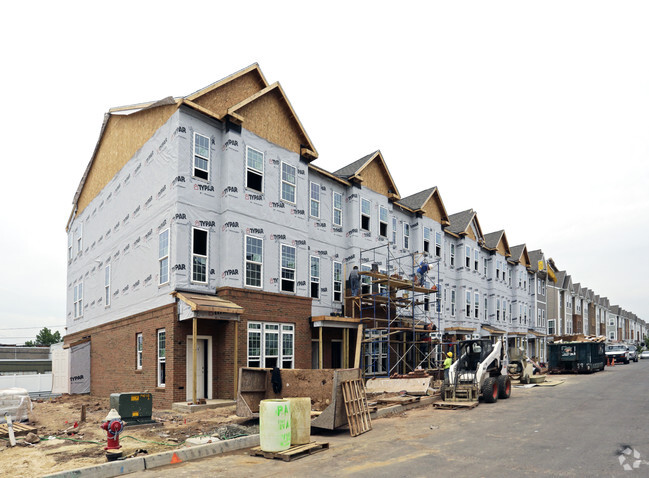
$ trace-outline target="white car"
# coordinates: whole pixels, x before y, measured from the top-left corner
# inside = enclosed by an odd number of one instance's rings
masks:
[[[640,359],[649,359],[649,350],[643,350],[640,355]]]

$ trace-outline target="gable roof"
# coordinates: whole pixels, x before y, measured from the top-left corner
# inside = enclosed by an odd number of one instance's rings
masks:
[[[471,221],[476,214],[473,209],[469,209],[461,212],[449,215],[449,225],[446,229],[453,233],[458,234],[465,233]]]
[[[505,232],[504,230],[494,231],[496,232],[489,233],[484,236],[484,243],[486,248],[493,251],[500,249],[500,252],[506,257],[511,257],[511,251],[509,247]]]
[[[541,249],[537,249],[539,250],[529,251],[529,254],[531,262],[531,269],[535,272],[540,272],[544,273],[546,271],[539,271],[538,262],[540,261],[544,261],[545,263],[544,255]]]
[[[246,121],[246,111],[251,111],[253,104],[258,103],[276,100],[284,104],[302,137],[301,140],[299,154],[311,161],[317,158],[318,154],[306,131],[299,119],[279,82],[275,82],[251,96],[228,108],[227,114],[237,122],[242,122]],[[275,123],[267,129],[266,133],[270,134],[271,138],[266,137],[269,135],[259,134],[275,143],[281,145],[280,140],[286,135],[286,131],[278,131]]]
[[[510,247],[511,256],[508,260],[511,262],[524,264],[527,267],[529,267],[530,261],[528,252],[525,244],[521,244],[514,246]]]
[[[439,212],[439,218],[434,217],[433,219],[439,219],[440,224],[445,225],[450,225],[449,217],[438,190],[437,187],[432,187],[409,196],[398,201],[398,204],[406,207],[415,212],[426,214],[425,207],[432,201],[437,203],[437,208]]]
[[[556,273],[557,281],[557,285],[561,288],[565,289],[566,271],[559,271]]]
[[[401,199],[398,189],[391,175],[380,150],[377,150],[341,168],[332,174],[348,181],[367,182],[370,189],[376,190],[377,182],[383,182],[389,198],[397,200]],[[369,171],[373,165],[377,170],[383,173],[383,179],[377,179],[372,182],[372,178],[362,176],[363,171]],[[380,190],[375,192],[383,193]]]

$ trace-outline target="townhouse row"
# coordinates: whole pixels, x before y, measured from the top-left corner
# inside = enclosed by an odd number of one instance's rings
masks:
[[[371,326],[372,320],[394,313],[404,323],[419,326],[441,342],[469,337],[506,338],[509,344],[526,348],[528,354],[544,360],[548,336],[584,330],[609,333],[608,322],[615,319],[614,339],[638,340],[645,335],[645,323],[577,285],[539,250],[529,251],[525,244],[510,246],[504,230],[484,234],[474,210],[448,214],[437,187],[402,197],[379,150],[332,173],[312,163],[319,156],[279,83],[269,84],[256,64],[187,96],[113,109],[106,116],[96,148],[79,185],[68,225],[67,328],[65,340],[75,377],[85,377],[80,390],[100,394],[137,389],[153,391],[157,407],[192,398],[232,398],[236,393],[239,367],[349,367],[361,332],[369,345],[361,352],[366,374],[390,374],[402,351],[392,347],[390,334]],[[393,298],[405,306],[356,311],[347,279],[353,267],[411,281],[422,262],[431,266],[421,306],[407,303],[408,289],[397,290]],[[369,274],[364,276],[362,294],[391,296],[385,285],[375,287]],[[408,366],[415,366],[423,355],[438,361],[441,349],[430,347],[409,357]]]

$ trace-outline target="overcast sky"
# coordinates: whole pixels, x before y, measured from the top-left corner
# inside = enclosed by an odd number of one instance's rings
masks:
[[[95,146],[104,114],[110,107],[189,94],[257,61],[269,82],[280,82],[320,155],[315,164],[331,172],[380,148],[402,197],[437,185],[449,214],[475,208],[484,233],[505,229],[510,246],[526,242],[528,250],[541,249],[577,281],[649,321],[649,250],[649,2],[548,1],[542,2],[224,2],[178,2],[15,2],[3,5],[0,136],[4,179],[0,190],[1,208],[0,343],[23,343],[45,326],[64,332],[66,282],[66,226],[77,187]]]

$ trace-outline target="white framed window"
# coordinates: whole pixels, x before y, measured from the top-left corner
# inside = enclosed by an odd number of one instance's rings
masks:
[[[201,179],[208,180],[209,178],[210,143],[209,138],[196,132],[194,134],[194,161],[193,176]]]
[[[506,280],[507,273],[506,266],[506,262],[503,262],[502,267],[502,280],[506,282],[507,278]]]
[[[72,230],[68,234],[68,261],[71,261],[73,257],[73,243],[74,239]]]
[[[451,310],[450,311],[451,317],[455,317],[456,307],[456,292],[455,290],[451,290],[450,299],[450,306]]]
[[[246,148],[246,187],[259,192],[263,192],[264,161],[264,153],[248,146]]]
[[[479,253],[478,249],[475,249],[474,252],[474,270],[477,272],[479,269]]]
[[[295,204],[296,202],[296,168],[282,161],[281,166],[281,199],[290,203]]]
[[[361,294],[366,295],[371,293],[371,286],[372,280],[371,276],[365,275],[361,275]],[[367,265],[361,265],[361,272],[367,272],[371,271],[371,267]]]
[[[437,257],[441,257],[442,253],[442,233],[440,232],[436,232],[435,235],[435,254]]]
[[[392,219],[392,243],[396,245],[397,241],[397,219],[398,218],[394,217]]]
[[[104,276],[105,280],[104,287],[104,299],[105,307],[110,306],[111,294],[111,268],[110,264],[105,266]]]
[[[333,206],[333,213],[332,222],[334,226],[341,227],[343,218],[342,205],[342,194],[333,190],[332,194]]]
[[[483,274],[486,276],[488,272],[488,260],[487,258],[483,258]]]
[[[371,204],[369,200],[362,198],[361,199],[360,222],[360,229],[366,231],[370,231],[370,224]]]
[[[404,244],[404,249],[409,249],[410,224],[404,222],[403,226]]]
[[[320,258],[316,256],[310,256],[310,298],[320,299]]]
[[[488,320],[488,299],[485,295],[484,300],[484,316],[485,320]]]
[[[74,286],[73,299],[74,319],[82,317],[83,313],[83,282],[80,282]]]
[[[450,266],[453,267],[455,266],[455,244],[450,244]]]
[[[296,259],[296,247],[281,244],[281,281],[280,290],[283,292],[295,292]]]
[[[429,253],[430,251],[430,247],[431,229],[427,227],[423,227],[423,252],[425,253]]]
[[[192,282],[199,283],[207,283],[208,281],[207,269],[208,259],[208,230],[192,227]]]
[[[141,333],[137,333],[136,336],[136,369],[140,371],[143,367],[143,334]]]
[[[157,332],[157,387],[165,387],[166,381],[166,333],[165,329],[158,329]]]
[[[258,288],[262,288],[263,266],[263,239],[247,235],[245,236],[246,244],[245,279],[245,285]]]
[[[465,308],[465,313],[466,317],[470,318],[471,316],[471,299],[472,299],[470,291],[466,291]]]
[[[500,261],[496,261],[495,263],[496,275],[496,279],[500,279]]]
[[[342,302],[342,292],[343,274],[343,270],[342,263],[334,261],[333,264],[333,302]]]
[[[496,301],[496,320],[500,321],[501,307],[501,302],[499,298]]]
[[[312,182],[310,184],[310,205],[309,214],[311,217],[318,218],[320,217],[320,186],[318,183]]]
[[[468,269],[470,269],[471,263],[471,249],[469,246],[465,246],[465,267]]]
[[[169,282],[169,236],[170,232],[168,228],[159,233],[159,285],[165,284]]]
[[[77,230],[76,243],[77,241],[77,255],[81,254],[82,253],[83,245],[83,222],[80,222],[79,226]]]
[[[474,316],[477,320],[479,317],[479,309],[480,305],[479,294],[480,293],[476,292],[474,294]]]
[[[379,206],[379,235],[383,237],[387,237],[388,231],[388,209],[383,206]]]
[[[293,368],[294,364],[294,325],[290,324],[266,322],[248,322],[248,350],[247,366],[251,367],[272,368],[276,366],[280,368]]]
[[[540,327],[541,325],[541,309],[537,309],[537,321],[536,326]]]

